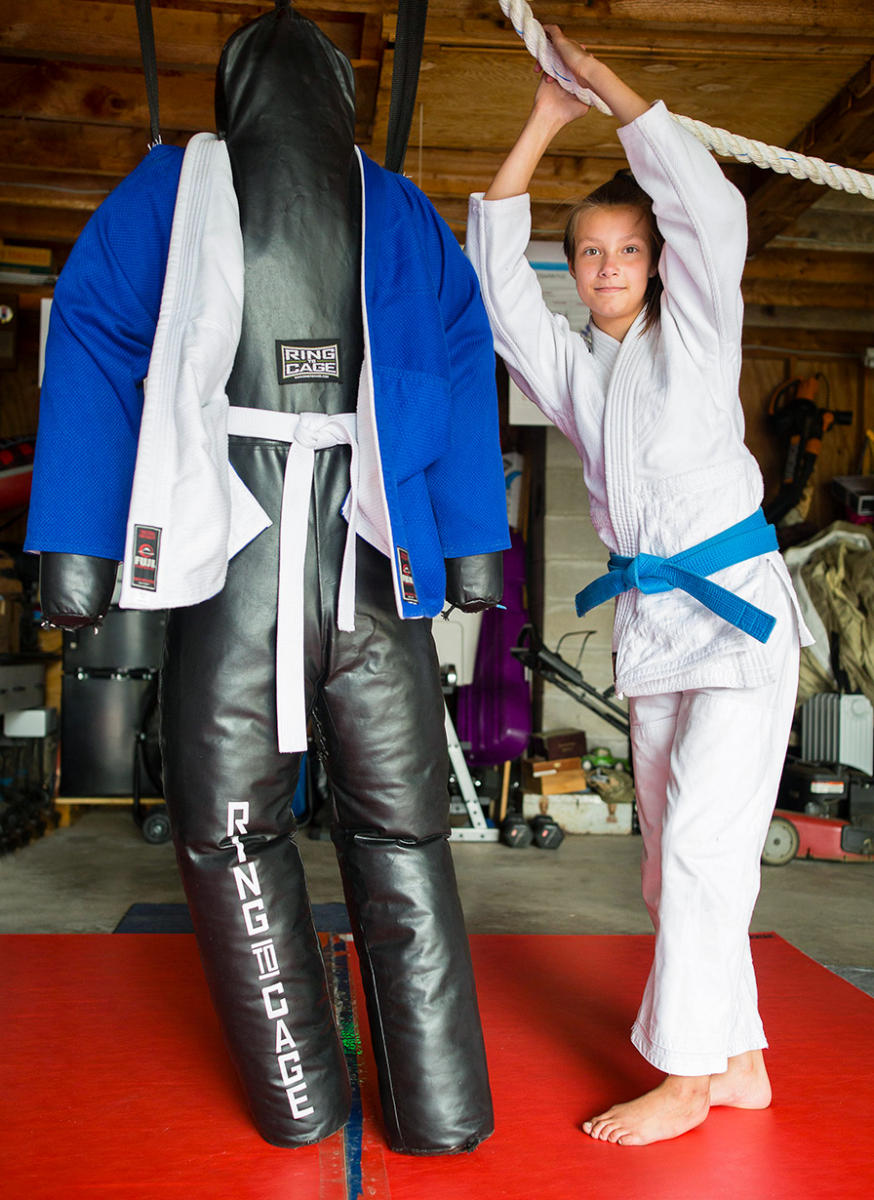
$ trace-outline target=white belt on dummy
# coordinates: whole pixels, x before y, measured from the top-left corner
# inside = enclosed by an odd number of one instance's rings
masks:
[[[304,628],[304,568],[315,451],[342,444],[351,446],[348,526],[340,580],[337,615],[339,630],[354,631],[358,497],[357,415],[350,413],[331,416],[313,412],[291,414],[230,406],[228,422],[228,434],[288,443],[279,531],[280,555],[278,592],[276,653],[278,749],[283,753],[305,751],[307,746],[303,650]]]

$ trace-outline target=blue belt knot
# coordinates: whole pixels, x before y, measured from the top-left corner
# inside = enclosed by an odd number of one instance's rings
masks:
[[[636,589],[647,595],[680,588],[723,619],[763,643],[767,641],[775,624],[775,618],[752,604],[710,580],[708,576],[727,567],[778,548],[776,531],[766,520],[762,509],[757,509],[751,516],[708,539],[669,558],[642,553],[632,557],[610,554],[608,573],[594,581],[576,595],[576,610],[579,617],[598,605],[628,590]]]
[[[637,589],[646,594],[650,594],[671,590],[674,586],[660,569],[665,560],[649,554],[641,553],[629,560],[621,560],[619,556],[612,556],[608,564],[608,570],[619,571],[625,586],[623,590]]]

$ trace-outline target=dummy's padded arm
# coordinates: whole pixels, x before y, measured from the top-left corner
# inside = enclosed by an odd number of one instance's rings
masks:
[[[99,625],[109,608],[116,582],[118,562],[106,558],[68,553],[40,552],[40,601],[44,620],[56,627],[73,630]]]
[[[503,551],[446,559],[446,601],[452,606],[467,612],[477,612],[496,605],[500,602],[503,591]]]

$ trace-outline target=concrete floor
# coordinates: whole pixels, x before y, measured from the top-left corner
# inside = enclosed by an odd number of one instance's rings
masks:
[[[639,894],[639,838],[632,836],[568,836],[558,850],[512,849],[493,843],[453,843],[453,852],[468,928],[471,933],[567,933],[606,934],[651,932],[648,917]],[[0,933],[111,932],[132,903],[184,901],[170,843],[156,846],[144,842],[127,809],[93,808],[84,811],[73,823],[0,858]],[[796,860],[784,867],[763,869],[762,889],[752,924],[753,931],[772,931],[874,996],[874,863],[844,864]],[[313,904],[342,900],[342,891],[331,842],[308,839],[304,830],[299,838]]]

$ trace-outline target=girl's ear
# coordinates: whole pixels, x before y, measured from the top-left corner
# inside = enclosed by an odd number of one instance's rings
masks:
[[[568,264],[568,268],[572,278],[576,279],[576,277],[573,262],[567,260]]]

